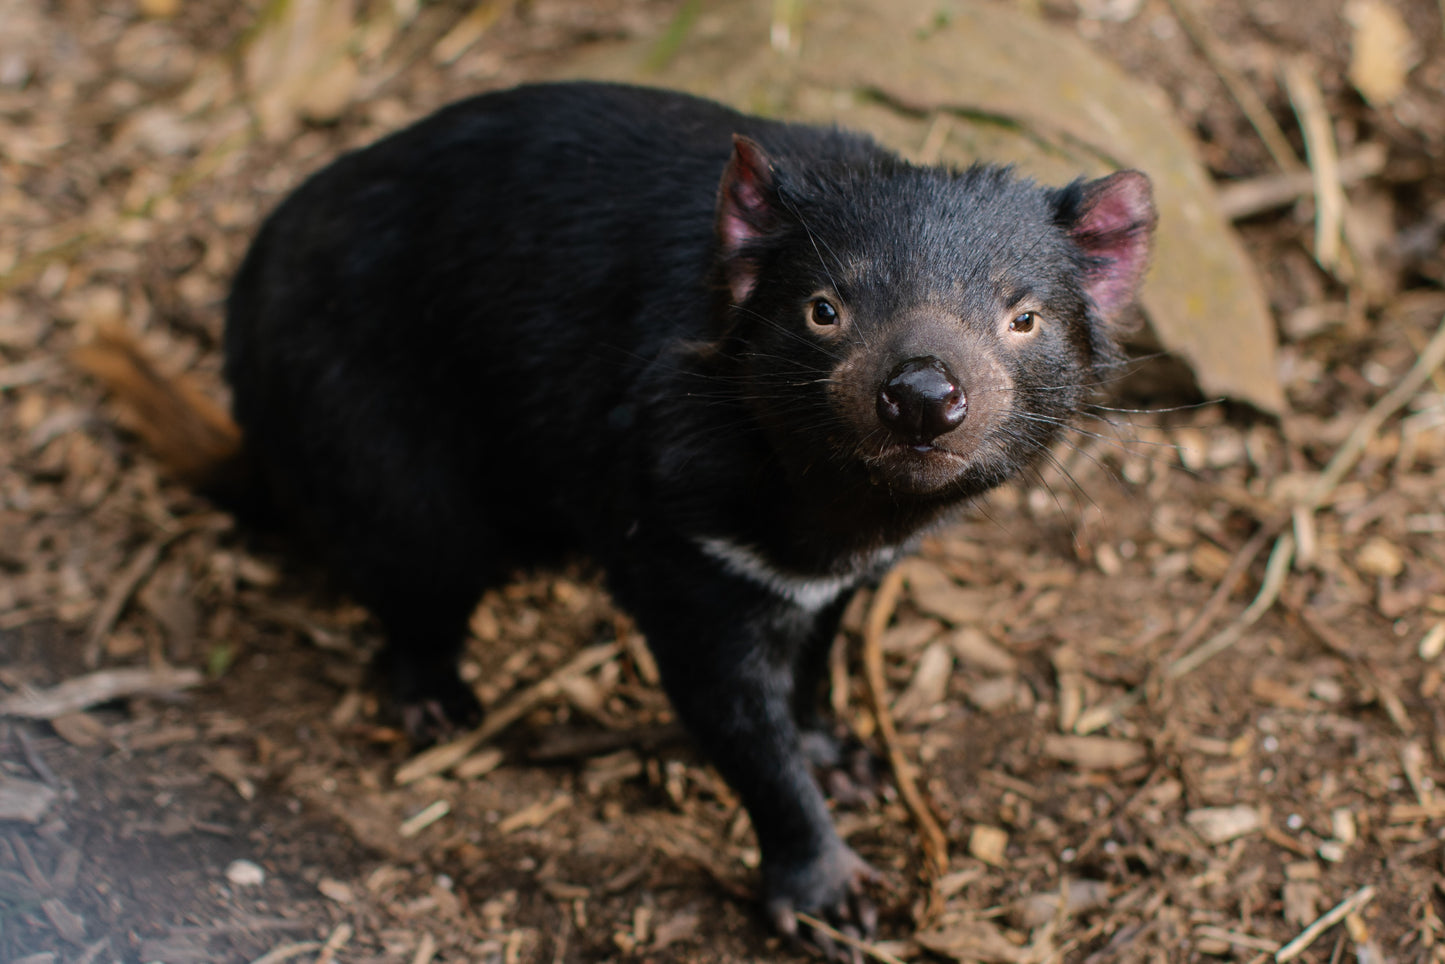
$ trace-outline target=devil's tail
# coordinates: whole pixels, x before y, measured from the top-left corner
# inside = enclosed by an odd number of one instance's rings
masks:
[[[133,336],[117,328],[105,328],[71,355],[75,364],[107,386],[128,416],[127,426],[135,431],[172,476],[234,510],[254,500],[250,464],[245,452],[241,430],[223,408],[183,377],[170,378],[161,373]]]

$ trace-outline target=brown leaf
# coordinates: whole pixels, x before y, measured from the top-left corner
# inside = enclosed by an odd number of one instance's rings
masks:
[[[980,157],[1018,163],[1024,172],[1050,182],[1066,182],[1082,172],[1096,175],[1123,166],[1137,167],[1150,175],[1160,216],[1152,267],[1139,299],[1164,347],[1190,363],[1205,394],[1233,396],[1276,414],[1286,407],[1277,371],[1274,322],[1253,265],[1217,204],[1211,178],[1198,160],[1192,139],[1163,96],[1104,60],[1078,38],[1028,13],[1024,4],[957,3],[941,18],[936,0],[841,0],[811,9],[802,33],[804,57],[780,57],[754,38],[767,35],[772,22],[773,0],[718,0],[708,13],[726,28],[695,32],[682,40],[661,68],[643,71],[656,52],[645,43],[569,60],[565,75],[638,81],[678,87],[754,110],[762,104],[786,107],[789,117],[868,129],[883,141],[914,155],[936,127],[944,132],[933,159],[964,165]]]

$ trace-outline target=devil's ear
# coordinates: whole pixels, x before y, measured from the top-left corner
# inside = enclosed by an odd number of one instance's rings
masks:
[[[733,135],[733,152],[719,185],[716,216],[716,225],[721,263],[734,304],[742,304],[756,285],[758,267],[755,256],[755,242],[771,234],[779,224],[777,191],[771,162],[766,153],[755,141],[740,135]]]
[[[1157,220],[1150,182],[1146,175],[1136,170],[1125,170],[1093,181],[1072,185],[1060,192],[1058,200],[1060,223],[1092,263],[1085,276],[1085,288],[1104,322],[1113,322],[1134,299],[1147,266],[1153,233]]]

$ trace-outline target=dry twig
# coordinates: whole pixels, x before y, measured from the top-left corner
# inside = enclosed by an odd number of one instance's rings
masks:
[[[1231,647],[1243,636],[1244,632],[1268,611],[1279,597],[1294,554],[1294,538],[1287,533],[1276,540],[1267,564],[1265,577],[1259,592],[1249,606],[1228,625],[1200,645],[1164,666],[1160,674],[1164,679],[1175,680],[1191,672],[1208,660]],[[1142,702],[1148,686],[1147,682],[1136,687],[1114,701],[1081,714],[1074,730],[1080,734],[1091,733],[1114,722],[1127,710]]]
[[[104,599],[95,612],[82,649],[82,659],[87,667],[92,668],[99,665],[103,640],[113,627],[131,597],[140,585],[154,569],[168,540],[150,542],[135,556],[120,575],[111,585]]]
[[[805,913],[796,913],[797,920],[806,924],[816,931],[846,946],[856,949],[865,956],[886,964],[905,964],[902,960],[889,953],[855,937],[845,934],[821,920]]]
[[[617,656],[621,650],[621,643],[607,643],[584,649],[550,676],[534,685],[502,706],[490,711],[480,727],[457,739],[430,749],[418,755],[399,768],[394,778],[397,785],[406,785],[424,777],[444,772],[460,762],[476,748],[520,719],[539,705],[560,695],[566,680],[587,673]]]
[[[140,695],[162,694],[199,685],[203,680],[203,674],[196,669],[163,666],[154,668],[125,668],[104,670],[71,679],[47,690],[22,691],[0,701],[0,715],[49,720],[119,698]]]
[[[1366,885],[1341,902],[1310,925],[1293,940],[1278,951],[1273,957],[1278,964],[1283,964],[1297,957],[1302,953],[1329,928],[1360,909],[1372,900],[1376,894],[1373,886]]]
[[[1414,365],[1394,388],[1372,406],[1332,457],[1301,503],[1312,511],[1325,503],[1345,476],[1352,470],[1371,439],[1375,437],[1382,425],[1413,398],[1445,361],[1445,316],[1442,317],[1437,330],[1421,352]]]
[[[884,671],[881,639],[897,605],[904,578],[902,569],[895,569],[886,576],[877,589],[868,612],[863,631],[863,655],[864,677],[872,710],[902,799],[922,835],[926,877],[931,887],[927,913],[930,917],[942,901],[936,885],[948,867],[947,838],[918,785],[916,770],[902,751],[889,707]]]
[[[1294,202],[1314,191],[1314,177],[1311,172],[1302,170],[1274,174],[1219,184],[1216,193],[1219,208],[1226,218],[1233,220],[1248,218]],[[1377,176],[1384,168],[1388,154],[1383,144],[1373,142],[1361,145],[1339,160],[1338,172],[1341,183],[1351,184]]]
[[[1223,44],[1208,26],[1198,16],[1188,0],[1168,0],[1181,25],[1218,75],[1233,98],[1249,120],[1278,166],[1285,172],[1300,171],[1304,169],[1289,142],[1262,99],[1240,72],[1236,70],[1223,50]]]
[[[1315,258],[1324,269],[1338,276],[1349,269],[1343,243],[1346,202],[1332,126],[1322,93],[1305,59],[1296,57],[1286,62],[1283,73],[1286,87],[1300,122],[1313,179],[1316,202]]]
[[[1311,513],[1329,499],[1338,485],[1353,468],[1371,440],[1387,420],[1410,401],[1445,361],[1445,316],[1411,369],[1396,386],[1367,411],[1327,464],[1298,505]],[[1276,540],[1267,565],[1264,583],[1255,599],[1239,617],[1213,637],[1166,666],[1163,671],[1164,678],[1172,680],[1182,677],[1209,659],[1233,645],[1279,598],[1296,546],[1294,535],[1287,532]],[[1147,684],[1135,688],[1112,702],[1081,713],[1074,731],[1085,735],[1109,725],[1128,709],[1142,702]],[[1381,690],[1393,720],[1408,733],[1408,721],[1398,718],[1388,691]],[[1235,578],[1233,562],[1224,578],[1227,583]],[[1277,522],[1270,520],[1262,531],[1268,531]],[[1248,543],[1236,560],[1250,547]]]

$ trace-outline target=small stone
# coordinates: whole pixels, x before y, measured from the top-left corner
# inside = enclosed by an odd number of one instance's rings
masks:
[[[228,865],[225,871],[226,878],[234,885],[240,887],[252,887],[261,885],[265,880],[266,874],[262,867],[251,861],[239,858]]]

